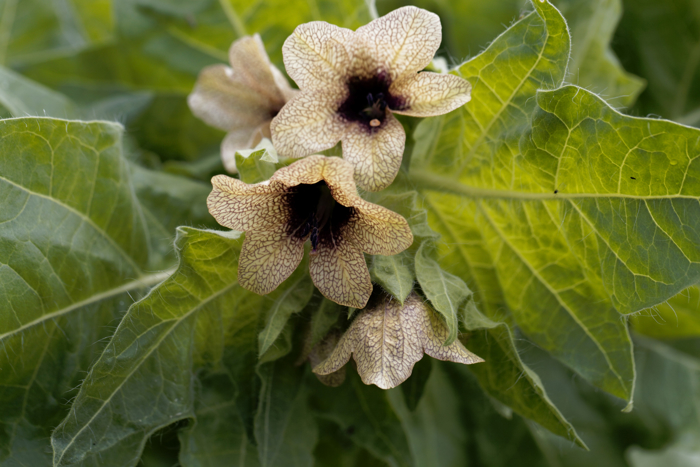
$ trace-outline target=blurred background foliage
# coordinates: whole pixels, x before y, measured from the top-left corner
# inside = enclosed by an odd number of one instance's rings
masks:
[[[318,19],[354,29],[370,20],[374,8],[381,15],[408,3],[439,13],[443,23],[443,45],[438,53],[454,66],[479,52],[531,7],[523,0],[377,0],[376,4],[353,0],[0,0],[0,117],[39,115],[66,118],[117,120],[126,126],[124,149],[133,166],[135,185],[163,227],[162,264],[173,264],[169,247],[177,225],[215,226],[203,208],[211,174],[223,172],[218,150],[223,134],[193,117],[185,101],[202,67],[226,61],[229,44],[241,35],[260,33],[272,61],[283,71],[281,45],[297,24]],[[308,374],[288,378],[307,378],[310,402],[318,427],[304,439],[316,440],[315,466],[366,466],[399,465],[409,451],[419,465],[461,466],[642,467],[700,466],[700,292],[693,286],[666,303],[632,316],[638,375],[633,412],[621,413],[622,402],[595,388],[522,337],[518,339],[522,359],[539,374],[550,397],[590,448],[589,453],[525,420],[480,391],[474,375],[461,366],[432,361],[404,386],[387,392],[361,385],[354,374],[339,391],[324,387]],[[573,48],[567,81],[598,93],[624,112],[637,116],[655,115],[700,128],[700,0],[555,0],[571,27]],[[194,443],[194,437],[178,435],[188,427],[186,420],[157,432],[147,443],[140,464],[148,467],[177,465],[183,443]],[[222,445],[241,443],[230,455],[245,449],[247,424],[201,406],[200,424],[206,419]],[[231,381],[214,372],[199,374],[201,404],[216,408]],[[57,415],[49,417],[43,434],[46,438],[65,412],[65,402]],[[344,390],[359,394],[366,407],[347,405]],[[215,459],[193,455],[188,465],[219,465]],[[187,179],[187,189],[170,190],[171,176]],[[5,440],[0,437],[0,466],[20,465],[3,456]],[[357,413],[373,414],[372,420],[358,420]],[[76,375],[65,390],[80,383]],[[311,320],[304,311],[295,320]],[[66,403],[76,393],[65,392]],[[408,450],[388,455],[388,449]],[[302,430],[303,416],[294,425]]]

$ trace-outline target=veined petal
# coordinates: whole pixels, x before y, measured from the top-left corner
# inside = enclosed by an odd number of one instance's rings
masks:
[[[223,140],[221,146],[221,154],[224,167],[230,173],[237,173],[235,155],[237,151],[253,148],[260,142],[264,135],[263,127],[267,126],[269,131],[269,124],[265,124],[256,128],[241,128],[230,131]]]
[[[286,104],[272,121],[271,126],[272,141],[279,154],[288,157],[302,157],[334,146],[343,136],[347,129],[347,124],[335,113],[339,104],[345,97],[344,93],[337,90],[328,90],[328,92],[316,91],[312,93],[301,92]]]
[[[412,6],[407,6],[398,9],[357,29],[350,49],[354,57],[364,57],[364,61],[371,57],[375,57],[378,65],[393,81],[405,74],[413,73],[424,69],[431,61],[441,42],[441,24],[438,16],[428,11]]]
[[[321,21],[315,21],[299,25],[286,40],[282,48],[284,65],[288,74],[302,90],[320,89],[330,86],[341,86],[346,74],[350,59],[344,44],[352,38],[353,31]]]
[[[391,84],[389,92],[405,105],[400,109],[391,109],[395,113],[418,117],[427,117],[445,114],[469,102],[471,98],[471,84],[462,78],[454,75],[424,72],[418,74],[405,76]]]
[[[285,200],[287,194],[285,186],[279,183],[261,183],[253,185],[249,185],[239,180],[223,175],[218,175],[212,178],[213,189],[207,199],[207,203],[209,211],[219,224],[237,231],[262,230],[273,228],[286,223],[289,217],[289,208]]]
[[[241,286],[248,290],[261,295],[269,293],[278,287],[298,266],[304,255],[304,240],[287,234],[285,224],[273,229],[262,231],[248,231],[240,255],[238,273],[238,281]]]
[[[346,160],[336,157],[326,157],[323,172],[323,177],[329,188],[334,199],[339,203],[347,207],[351,207],[362,201],[358,193],[354,178],[354,168],[352,164]]]
[[[229,50],[229,60],[236,79],[243,83],[262,96],[266,96],[273,107],[280,108],[287,100],[280,85],[290,88],[286,79],[280,81],[278,75],[282,75],[270,62],[259,34],[238,39],[231,46]]]
[[[271,182],[279,182],[289,187],[296,186],[300,184],[313,184],[322,181],[327,158],[321,155],[312,155],[294,162],[288,166],[279,169],[274,173],[270,179]]]
[[[359,308],[364,308],[372,292],[372,286],[368,269],[361,248],[355,244],[351,235],[345,235],[345,232],[339,232],[331,240],[324,240],[319,243],[317,253],[310,256],[309,268],[311,277],[315,285],[325,297],[341,305]]]
[[[355,166],[355,180],[358,186],[370,191],[378,191],[384,189],[392,183],[400,167],[405,146],[406,134],[400,122],[387,110],[385,118],[380,127],[369,127],[365,124],[360,122],[352,123],[342,142],[343,158]]]
[[[188,104],[194,115],[201,119],[210,125],[226,131],[238,128],[255,128],[272,118],[271,105],[283,106],[284,102],[273,104],[268,96],[253,91],[242,76],[236,75],[232,69],[222,65],[214,65],[204,69],[199,75],[193,91],[188,97]]]
[[[357,242],[365,253],[376,255],[392,255],[397,254],[409,247],[413,242],[413,236],[407,221],[400,215],[381,206],[360,199],[354,206],[357,212],[355,220],[348,225]]]
[[[374,384],[383,389],[387,389],[398,386],[411,375],[415,363],[422,358],[424,352],[437,359],[466,364],[484,362],[481,358],[469,351],[458,340],[447,346],[442,345],[448,332],[446,326],[432,309],[428,307],[418,295],[412,293],[403,304],[387,295],[374,296],[370,305],[357,316],[327,359],[313,368],[313,372],[319,375],[327,375],[337,371],[345,365],[353,354],[357,367],[357,371],[365,384]]]

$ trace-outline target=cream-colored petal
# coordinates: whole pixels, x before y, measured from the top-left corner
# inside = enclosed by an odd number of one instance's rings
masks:
[[[270,230],[260,231],[248,231],[239,257],[238,280],[239,284],[246,289],[261,295],[269,293],[278,287],[298,266],[304,255],[304,241],[287,234],[285,224]]]
[[[428,11],[412,6],[407,6],[398,9],[357,29],[351,44],[348,48],[353,56],[353,68],[362,68],[362,62],[375,61],[380,70],[385,72],[392,81],[403,75],[419,71],[425,68],[431,61],[441,42],[441,24],[438,16]]]
[[[321,239],[316,253],[311,255],[309,265],[311,278],[318,289],[325,297],[341,305],[359,308],[364,308],[372,292],[372,286],[367,266],[361,248],[355,244],[351,235],[346,235],[344,231],[334,234],[331,239]]]
[[[333,198],[339,203],[347,207],[351,207],[362,201],[358,193],[354,179],[354,168],[351,163],[343,159],[336,157],[326,157],[323,172],[323,177],[332,194]]]
[[[447,360],[467,364],[483,362],[481,358],[468,351],[458,340],[447,346],[442,345],[448,332],[446,326],[435,312],[428,307],[418,295],[411,293],[403,305],[386,294],[373,298],[371,305],[361,312],[353,322],[327,360],[312,369],[315,374],[325,375],[337,371],[347,363],[352,353],[357,364],[357,370],[365,384],[374,384],[385,390],[399,385],[411,375],[414,364],[421,359],[425,353],[441,360]]]
[[[233,73],[237,80],[245,84],[253,91],[267,98],[274,108],[279,109],[289,99],[285,97],[283,86],[289,89],[289,84],[280,72],[271,64],[259,34],[238,39],[231,46],[229,50],[229,59]],[[283,81],[278,78],[282,76]]]
[[[194,115],[201,119],[210,125],[225,131],[241,128],[255,128],[273,117],[270,108],[271,104],[268,98],[252,91],[248,85],[236,79],[231,69],[223,65],[214,65],[204,69],[200,74],[193,91],[188,97],[188,104]]]
[[[287,193],[287,187],[280,183],[266,182],[253,185],[249,185],[237,179],[222,175],[218,175],[212,178],[213,189],[207,199],[207,203],[209,211],[219,224],[237,231],[262,230],[273,228],[287,222],[289,215],[289,208],[285,200]]]
[[[355,166],[355,183],[364,189],[371,191],[378,191],[384,189],[392,183],[396,176],[400,167],[405,146],[406,134],[400,122],[387,110],[385,118],[380,127],[368,127],[365,123],[353,122],[342,140],[343,158]]]
[[[335,113],[339,104],[345,98],[342,93],[334,94],[330,92],[301,92],[286,104],[272,121],[271,126],[272,141],[279,154],[286,157],[302,157],[334,146],[343,136],[347,129],[347,124]]]
[[[375,255],[392,255],[397,254],[411,246],[413,242],[413,236],[407,221],[400,215],[381,206],[360,199],[354,206],[357,213],[354,220],[347,225],[364,252]]]
[[[264,125],[255,129],[243,128],[230,131],[223,140],[221,146],[221,154],[224,167],[229,173],[237,173],[235,155],[237,151],[249,149],[255,147],[261,140],[263,136],[263,129]]]
[[[353,36],[353,31],[320,21],[315,21],[299,25],[286,40],[282,49],[285,68],[288,74],[302,90],[323,90],[332,87],[341,87],[346,75],[350,59],[344,44],[348,42]]]
[[[301,184],[314,184],[322,180],[325,168],[327,157],[320,155],[312,155],[296,161],[288,166],[279,169],[274,173],[270,179],[271,182],[276,182],[281,183],[289,187],[295,186]]]
[[[413,75],[405,76],[391,85],[390,90],[391,95],[398,98],[403,104],[402,109],[392,109],[394,113],[418,117],[426,117],[440,115],[450,112],[470,101],[471,97],[471,86],[469,82],[458,76],[428,72],[423,72]]]

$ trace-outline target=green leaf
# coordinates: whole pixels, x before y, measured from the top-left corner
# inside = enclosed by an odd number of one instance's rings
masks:
[[[645,81],[623,69],[610,46],[613,35],[622,15],[622,0],[557,0],[555,3],[566,18],[571,35],[572,46],[568,80],[602,96],[612,105],[628,107],[634,103],[645,86]]]
[[[405,299],[413,289],[413,285],[415,278],[411,266],[413,259],[410,254],[405,252],[396,255],[390,256],[375,255],[372,260],[372,264],[370,270],[372,281],[377,283],[403,304]]]
[[[413,154],[410,178],[423,188],[431,226],[443,236],[438,248],[441,267],[465,279],[487,317],[499,322],[504,311],[535,343],[561,359],[594,384],[622,398],[631,399],[634,379],[633,351],[626,326],[614,307],[628,299],[635,276],[626,280],[631,287],[621,290],[616,282],[614,293],[624,293],[624,297],[610,299],[614,266],[605,250],[607,238],[599,239],[595,231],[605,236],[616,231],[616,226],[585,216],[584,211],[596,209],[606,197],[589,185],[581,186],[576,178],[595,180],[609,176],[610,166],[598,168],[584,163],[590,149],[594,157],[597,138],[613,135],[587,126],[590,107],[611,115],[620,115],[580,88],[568,87],[548,93],[537,89],[557,87],[564,79],[569,51],[569,39],[565,22],[557,10],[548,2],[535,2],[536,11],[518,22],[493,42],[487,50],[455,70],[474,84],[473,99],[465,107],[446,116],[424,121],[416,132],[417,143]],[[563,125],[564,115],[587,120],[577,127]],[[615,250],[628,240],[625,230],[619,230],[619,239],[610,247]],[[614,194],[610,199],[611,211],[626,198]],[[558,103],[557,116],[535,108],[538,104],[552,110]],[[568,128],[578,135],[567,140]],[[633,300],[623,306],[638,306]],[[646,129],[647,121],[637,123]]]
[[[449,333],[444,345],[450,345],[456,339],[458,330],[458,315],[460,306],[472,293],[463,280],[456,276],[447,272],[441,268],[437,261],[431,258],[428,249],[432,250],[433,246],[431,240],[426,240],[421,245],[415,257],[415,270],[418,281],[424,293],[433,306],[445,319]]]
[[[403,397],[404,393],[397,388],[388,391],[388,397],[392,406],[399,417],[409,440],[409,445],[416,465],[423,466],[434,465],[444,467],[461,467],[468,464],[467,452],[464,448],[468,436],[459,414],[455,409],[459,404],[459,396],[451,385],[439,362],[431,373],[423,396],[415,411],[411,411]]]
[[[519,414],[536,422],[553,433],[568,439],[585,448],[585,443],[581,440],[573,427],[550,400],[538,375],[521,360],[510,328],[506,323],[493,321],[480,312],[472,302],[468,302],[462,315],[464,326],[472,332],[467,341],[468,348],[484,359],[484,363],[474,365],[469,368],[476,376],[482,388],[495,399],[505,404]]]
[[[311,404],[318,416],[334,422],[354,443],[370,452],[373,456],[394,467],[409,467],[414,465],[408,441],[398,417],[387,399],[386,392],[375,386],[364,386],[355,371],[348,371],[347,380],[340,387],[330,388],[315,380],[311,381]]]
[[[262,467],[282,466],[309,467],[313,466],[313,457],[312,453],[318,439],[318,429],[306,403],[308,394],[302,383],[304,368],[295,366],[292,359],[286,358],[260,367],[258,372],[262,381],[260,404],[255,420],[255,438],[257,442],[259,459]]]
[[[467,57],[475,55],[487,45],[521,14],[522,9],[528,4],[527,0],[492,0],[488,1],[466,0],[443,1],[439,0],[416,0],[412,1],[398,0],[384,0],[376,2],[380,16],[405,5],[413,5],[434,12],[440,16],[443,29],[443,40],[438,54],[451,60],[456,60],[460,61]]]
[[[276,341],[292,314],[297,313],[305,307],[311,298],[314,290],[313,283],[308,272],[308,261],[302,261],[299,267],[275,290],[266,296],[266,306],[267,310],[264,327],[258,336],[259,354],[263,355]]]
[[[444,394],[446,398],[451,393],[455,395],[457,403],[452,410],[459,419],[467,436],[467,440],[463,444],[468,460],[476,459],[490,466],[504,467],[521,465],[526,466],[541,466],[550,465],[545,459],[523,419],[516,415],[507,418],[497,410],[489,397],[480,390],[469,368],[461,365],[453,365],[434,362],[449,377],[451,388],[441,388],[439,394]],[[570,440],[563,440],[571,449],[572,444]],[[574,447],[577,451],[581,451],[579,447]]]
[[[149,266],[152,270],[171,266],[176,260],[172,246],[172,242],[177,226],[188,225],[199,227],[214,227],[218,225],[208,211],[206,205],[206,199],[211,190],[210,185],[188,179],[184,177],[146,169],[131,163],[131,178],[135,192],[141,204],[144,217],[148,227],[152,253]]]
[[[236,406],[236,400],[240,392],[231,374],[226,371],[218,371],[199,376],[195,382],[195,402],[194,417],[197,421],[179,432],[180,448],[179,460],[183,467],[205,466],[210,467],[227,467],[231,465],[231,459],[236,459],[238,467],[256,467],[260,465],[256,448],[248,439],[244,425]]]
[[[227,351],[237,351],[239,355],[232,372],[243,393],[250,382],[252,362],[245,357],[255,345],[261,302],[261,297],[244,291],[237,284],[237,262],[242,240],[235,234],[204,231],[180,227],[175,243],[180,261],[177,271],[142,300],[132,306],[97,362],[93,366],[71,408],[70,412],[53,433],[54,464],[58,466],[89,462],[93,465],[135,465],[146,440],[154,431],[175,421],[194,416],[191,386],[194,369],[204,366],[218,366]],[[242,399],[239,403],[239,411],[251,402]]]
[[[700,337],[700,287],[692,286],[666,301],[654,307],[630,316],[630,322],[635,332],[658,339],[673,339],[695,337]]]
[[[675,0],[671,2],[658,2],[654,0],[623,0],[624,13],[613,42],[615,50],[626,69],[647,80],[648,86],[634,109],[640,115],[656,114],[691,125],[700,126],[700,54],[700,7],[696,0]]]
[[[425,392],[428,381],[432,371],[432,365],[433,359],[429,358],[423,358],[415,364],[410,378],[399,386],[402,392],[406,407],[410,411],[415,411]]]
[[[47,0],[1,0],[0,5],[0,65],[7,64],[14,67],[25,63],[38,61],[56,53],[78,50],[106,42],[114,37],[114,24],[111,0],[69,0],[65,2],[55,2]]]
[[[75,105],[66,97],[26,78],[0,65],[0,109],[5,108],[11,116],[17,117],[36,116],[47,116],[63,118],[68,118],[77,116]]]
[[[94,343],[108,336],[111,327],[136,296],[165,278],[169,272],[149,272],[149,238],[143,212],[132,188],[129,167],[121,152],[121,126],[116,123],[67,121],[44,118],[20,118],[0,121],[0,197],[3,207],[0,213],[0,301],[3,305],[0,322],[0,425],[6,435],[0,436],[0,460],[7,459],[17,464],[42,465],[48,461],[48,438],[52,429],[67,412],[66,401],[100,350]]]

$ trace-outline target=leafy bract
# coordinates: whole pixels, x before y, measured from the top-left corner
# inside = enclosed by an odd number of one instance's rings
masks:
[[[449,333],[445,342],[446,346],[453,343],[457,336],[458,326],[458,317],[459,309],[463,302],[472,296],[472,292],[461,278],[445,271],[441,268],[437,261],[430,257],[430,252],[433,248],[430,241],[424,241],[418,250],[415,257],[415,268],[417,278],[425,295],[438,312],[444,317]]]
[[[473,101],[467,106],[442,118],[426,120],[416,129],[416,142],[411,165],[411,179],[423,185],[432,227],[444,236],[437,249],[443,267],[467,280],[487,318],[502,321],[496,314],[506,311],[529,338],[561,359],[594,384],[618,396],[631,399],[634,376],[631,342],[625,325],[614,306],[633,308],[651,300],[664,300],[663,293],[674,293],[673,285],[655,295],[653,289],[635,304],[634,281],[643,277],[632,274],[625,285],[613,282],[612,258],[619,246],[595,235],[596,228],[604,236],[611,233],[612,216],[597,221],[585,215],[606,199],[594,186],[579,186],[574,179],[588,175],[597,180],[594,165],[585,164],[587,170],[556,168],[559,160],[583,165],[588,149],[595,150],[596,132],[561,118],[588,120],[584,110],[624,118],[581,88],[567,87],[551,92],[538,91],[560,85],[565,75],[570,43],[564,20],[551,3],[535,1],[536,11],[515,24],[483,53],[454,70],[474,83]],[[626,196],[614,186],[609,201],[611,214]],[[574,137],[567,140],[568,128],[580,135],[580,145]],[[644,203],[635,193],[630,193],[630,202]],[[600,173],[610,177],[610,167],[600,168]],[[579,149],[578,153],[561,152],[572,147]],[[646,129],[648,121],[637,123]]]
[[[121,125],[103,122],[86,123],[44,118],[18,118],[0,121],[0,201],[0,304],[0,395],[0,453],[14,462],[39,465],[49,456],[47,438],[55,423],[67,413],[64,402],[100,350],[93,343],[109,335],[109,330],[132,301],[130,293],[138,298],[140,291],[163,280],[168,274],[149,270],[149,236],[143,210],[133,191],[128,163],[121,154]]]

